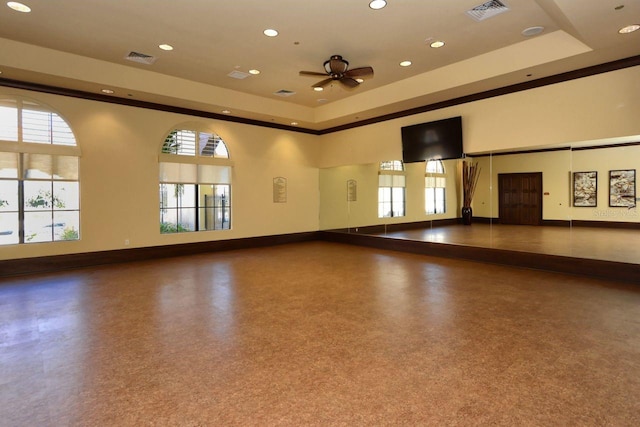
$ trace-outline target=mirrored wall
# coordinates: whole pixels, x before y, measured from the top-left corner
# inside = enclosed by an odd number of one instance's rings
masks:
[[[381,170],[380,164],[363,164],[320,169],[320,229],[352,233],[362,233],[385,237],[484,247],[640,264],[640,214],[638,209],[637,174],[640,169],[640,142],[629,139],[623,142],[603,141],[552,147],[541,146],[525,150],[479,153],[464,159],[478,165],[480,172],[471,206],[473,212],[472,225],[462,225],[462,159],[442,161],[443,172],[427,170],[426,162],[406,163],[402,172]],[[435,191],[426,188],[444,185],[445,191],[437,190],[445,199],[433,201]],[[380,190],[386,184],[403,188],[394,192]],[[404,207],[394,206],[402,190],[404,194]],[[434,210],[434,202],[445,207]]]

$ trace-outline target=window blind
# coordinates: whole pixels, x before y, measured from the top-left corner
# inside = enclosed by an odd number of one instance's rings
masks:
[[[405,175],[379,174],[379,187],[405,187]]]
[[[203,165],[180,163],[160,162],[160,182],[169,183],[219,184],[230,184],[232,168],[228,166],[207,165]]]
[[[72,146],[76,146],[76,141],[73,133],[65,121],[56,114],[51,112],[42,111],[27,109],[22,109],[22,141],[26,142]]]
[[[7,141],[18,141],[18,112],[15,101],[5,100],[0,100],[0,140]]]

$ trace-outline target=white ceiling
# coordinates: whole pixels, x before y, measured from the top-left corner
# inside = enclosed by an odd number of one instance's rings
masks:
[[[624,35],[617,33],[622,26],[640,23],[640,0],[503,0],[510,10],[478,23],[465,13],[484,0],[389,0],[386,8],[376,11],[368,8],[368,0],[272,0],[268,1],[154,0],[118,1],[90,0],[23,0],[32,10],[31,14],[15,12],[3,4],[0,9],[0,78],[50,85],[96,93],[105,87],[115,90],[114,96],[220,113],[226,108],[235,116],[287,125],[294,121],[304,128],[320,130],[448,99],[620,59],[640,55],[640,31]],[[343,56],[353,67],[372,66],[376,75],[351,91],[335,83],[316,93],[310,87],[322,78],[299,76],[299,70],[323,72],[323,62],[336,53]],[[131,50],[158,58],[153,65],[138,64],[123,59]],[[257,69],[262,73],[240,80],[229,77],[229,72]],[[523,29],[542,25],[545,31],[534,37],[522,36]],[[276,28],[280,35],[270,39],[261,32],[267,28]],[[429,47],[430,40],[442,40],[447,44],[438,50]],[[168,53],[157,48],[160,43],[170,43],[175,49]],[[294,91],[294,95],[284,98],[273,94],[280,90]],[[399,61],[412,60],[412,67],[400,68]]]

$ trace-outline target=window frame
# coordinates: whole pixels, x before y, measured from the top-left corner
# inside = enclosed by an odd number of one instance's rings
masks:
[[[1,96],[0,107],[16,109],[15,125],[11,124],[13,117],[2,123],[11,127],[15,126],[15,134],[11,133],[11,139],[0,139],[0,153],[15,155],[15,176],[0,176],[0,182],[15,182],[16,187],[15,209],[0,210],[1,215],[9,214],[18,220],[10,228],[17,231],[17,238],[0,243],[0,246],[46,243],[55,243],[80,240],[81,216],[81,176],[80,167],[81,151],[72,128],[65,117],[52,108],[37,101],[21,97]],[[50,220],[43,222],[44,227],[51,227],[50,239],[30,241],[33,237],[47,233],[29,234],[29,217],[45,217],[50,214]],[[44,176],[27,176],[29,171],[42,169],[27,168],[27,163],[38,157],[49,167]],[[65,202],[56,195],[65,190],[59,183],[74,183],[74,188],[71,193],[72,209],[60,205]],[[58,160],[64,157],[74,158],[71,176],[63,177],[55,173],[62,163]],[[31,127],[27,129],[23,120],[25,111],[44,113],[46,123],[31,122]],[[72,226],[62,229],[59,236],[55,229],[60,223],[58,219],[63,212],[71,213],[74,217]],[[40,189],[36,196],[37,204],[29,207],[25,188],[39,185]],[[25,130],[31,132],[26,135],[41,135],[37,142],[35,137],[25,141]],[[45,158],[50,157],[48,166]],[[37,165],[37,161],[31,166]]]
[[[427,160],[425,164],[425,204],[424,206],[426,215],[431,215],[446,214],[446,171],[442,160],[435,159],[433,160]],[[434,185],[428,185],[429,181],[433,181]],[[433,210],[430,210],[430,202],[432,202]],[[435,168],[430,168],[430,165],[435,165]],[[442,183],[442,185],[438,185],[438,183]]]
[[[173,234],[189,232],[198,232],[231,230],[232,222],[232,170],[234,163],[230,158],[229,150],[226,141],[216,133],[209,130],[200,130],[191,126],[177,126],[169,132],[163,141],[158,158],[160,171],[159,186],[160,234]],[[162,187],[167,185],[178,185],[191,186],[194,200],[193,206],[166,206],[165,194]],[[193,149],[192,154],[179,153],[179,147],[172,153],[167,151],[166,146],[172,134],[181,132],[193,134]],[[200,155],[206,148],[211,139],[203,146],[199,148],[200,135],[208,135],[218,141],[211,155]],[[171,164],[185,170],[185,177],[169,179],[163,178],[163,168],[169,168]],[[179,221],[183,210],[193,210],[192,229],[184,227]],[[211,208],[211,215],[215,225],[215,218],[221,217],[221,227],[208,228],[206,208]],[[206,196],[202,190],[207,186],[211,187],[214,198],[214,206],[203,206],[206,202]],[[223,206],[215,206],[215,198],[219,191],[227,195],[226,202]],[[176,224],[164,220],[167,211],[176,211]],[[226,175],[226,182],[216,181],[206,177],[207,173],[211,175]],[[227,157],[216,156],[216,151],[221,142]],[[205,218],[203,226],[201,219]]]
[[[406,216],[406,173],[403,161],[393,160],[391,161],[383,161],[379,163],[378,180],[378,218],[397,218]],[[386,181],[391,185],[387,185],[382,181]]]

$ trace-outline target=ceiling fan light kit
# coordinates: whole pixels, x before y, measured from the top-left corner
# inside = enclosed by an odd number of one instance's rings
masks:
[[[329,60],[325,61],[323,65],[325,70],[326,70],[327,74],[334,74],[343,73],[347,71],[349,65],[348,61],[344,60],[340,55],[333,55]]]
[[[351,69],[349,69],[349,62],[345,60],[339,55],[332,55],[329,60],[325,61],[323,65],[325,73],[310,71],[300,71],[300,76],[311,76],[328,77],[311,86],[316,90],[336,81],[337,81],[347,88],[351,89],[359,86],[361,79],[372,77],[374,73],[372,67],[368,66]]]

